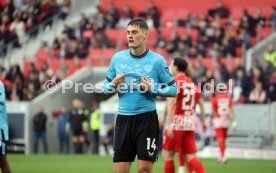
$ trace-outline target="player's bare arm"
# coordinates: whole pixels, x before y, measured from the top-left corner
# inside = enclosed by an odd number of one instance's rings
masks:
[[[167,116],[166,121],[168,128],[168,134],[170,138],[173,138],[173,134],[171,126],[173,121],[175,106],[176,102],[176,98],[167,98]]]
[[[205,110],[204,108],[203,99],[201,99],[203,98],[199,99],[198,103],[200,107],[201,116],[201,120],[203,125],[203,130],[205,131],[207,127],[206,124],[206,119],[205,121],[206,117]]]
[[[230,116],[232,123],[232,129],[235,130],[236,130],[237,123],[236,122],[236,117],[235,112],[233,107],[231,107],[230,112],[231,116]]]
[[[166,122],[169,124],[171,124],[173,119],[175,107],[176,102],[176,98],[167,98],[167,110],[168,108],[167,113],[167,117]]]
[[[166,100],[165,106],[164,115],[162,120],[162,124],[165,125],[168,113],[168,103]]]

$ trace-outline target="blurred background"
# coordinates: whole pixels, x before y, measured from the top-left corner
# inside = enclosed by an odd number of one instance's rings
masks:
[[[77,86],[62,92],[62,81],[69,80],[75,83],[92,84],[100,88],[105,77],[112,55],[116,52],[127,48],[126,25],[132,19],[137,17],[146,19],[150,29],[148,48],[162,54],[169,64],[173,57],[180,56],[188,60],[193,76],[193,80],[197,83],[205,84],[214,79],[215,83],[227,83],[231,78],[233,82],[229,86],[232,90],[232,96],[235,103],[235,110],[237,117],[237,130],[229,133],[227,156],[236,158],[276,159],[276,17],[276,0],[210,0],[206,1],[198,0],[138,0],[7,0],[0,0],[0,79],[6,87],[7,105],[11,140],[8,147],[9,152],[26,154],[41,153],[78,153],[104,155],[112,155],[113,130],[118,100],[117,96],[106,96],[102,93],[86,92],[83,87]],[[201,157],[216,157],[219,153],[212,128],[203,134],[199,121],[196,138]],[[206,113],[210,114],[212,93],[204,90],[203,94]],[[160,97],[157,102],[157,107],[161,123],[164,112],[165,99]],[[69,114],[78,115],[76,119],[68,120]],[[45,86],[52,88],[51,92],[45,92]],[[74,131],[82,134],[76,136]],[[160,123],[160,131],[164,125]]]

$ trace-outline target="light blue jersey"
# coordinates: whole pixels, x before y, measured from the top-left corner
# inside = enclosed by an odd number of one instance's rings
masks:
[[[6,104],[5,89],[3,84],[0,80],[0,141],[7,141],[9,139],[8,136],[8,121],[6,109]],[[4,136],[1,135],[3,134]]]
[[[164,58],[160,55],[149,50],[147,50],[144,54],[140,56],[136,56],[132,55],[129,48],[129,50],[120,51],[113,56],[107,73],[107,77],[104,84],[104,94],[110,94],[118,91],[119,99],[119,108],[118,113],[121,115],[135,115],[143,113],[152,111],[156,109],[156,103],[155,105],[156,96],[171,97],[175,97],[177,94],[177,88],[172,75],[169,70],[168,66]],[[143,90],[140,89],[141,77],[146,77],[151,80],[155,84],[153,92],[140,92]],[[125,74],[125,79],[124,83],[115,89],[111,82],[114,78],[121,74]],[[160,87],[162,83],[166,87]]]

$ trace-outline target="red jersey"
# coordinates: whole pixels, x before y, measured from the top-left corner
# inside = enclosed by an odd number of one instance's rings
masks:
[[[180,75],[175,78],[179,92],[177,96],[177,100],[176,104],[175,115],[184,115],[192,113],[195,113],[196,105],[202,96],[197,87],[192,80],[188,77],[184,75]]]
[[[212,100],[212,110],[213,110],[215,114],[214,122],[214,127],[217,128],[227,128],[229,124],[230,114],[231,113],[230,110],[233,106],[233,102],[231,97],[229,95],[225,94],[221,95],[216,95]]]
[[[176,98],[176,106],[173,121],[173,130],[180,131],[194,131],[196,126],[196,111],[195,113],[196,105],[201,97],[202,98],[201,94],[198,89],[197,87],[190,78],[184,75],[180,75],[176,77],[175,78],[175,82],[176,81],[179,92]]]

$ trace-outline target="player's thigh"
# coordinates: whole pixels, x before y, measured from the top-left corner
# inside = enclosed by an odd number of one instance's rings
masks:
[[[173,160],[174,155],[174,151],[172,151],[164,149],[164,154],[165,160]]]
[[[130,171],[131,162],[117,162],[113,163],[113,165],[114,173],[129,173]]]
[[[183,131],[173,131],[173,136],[172,138],[169,136],[167,131],[165,131],[164,136],[163,145],[163,149],[169,151],[182,152],[182,140],[181,140],[183,137]]]
[[[138,159],[141,160],[156,161],[157,156],[158,152],[158,148],[159,130],[159,124],[157,114],[155,110],[154,112],[144,113],[146,114],[141,117],[137,117],[136,122],[136,133],[133,140],[137,141],[136,142],[136,144]]]
[[[136,154],[135,144],[131,139],[132,134],[130,134],[130,130],[129,129],[130,123],[134,117],[130,116],[124,116],[118,115],[116,120],[114,144],[114,153],[113,162],[133,162],[135,158]]]
[[[189,163],[192,159],[196,157],[196,155],[194,154],[185,154],[184,157],[186,162]]]
[[[185,155],[192,155],[196,153],[197,152],[197,148],[195,138],[195,132],[193,131],[185,131],[184,134],[183,140],[182,142],[183,152],[180,153],[183,153]]]
[[[154,162],[150,161],[142,160],[138,160],[138,173],[153,173],[153,168]]]

